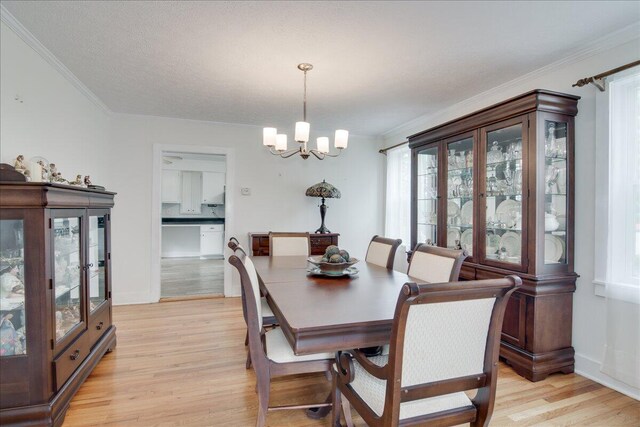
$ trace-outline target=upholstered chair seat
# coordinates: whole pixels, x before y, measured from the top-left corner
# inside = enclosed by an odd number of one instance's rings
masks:
[[[375,235],[371,240],[365,257],[365,261],[389,269],[393,269],[395,256],[398,246],[402,243],[402,239],[391,239]]]
[[[412,255],[407,274],[413,278],[429,283],[440,283],[457,281],[458,279],[462,264],[467,255],[464,251],[438,247],[419,243],[416,247]]]
[[[310,240],[309,233],[295,233],[283,232],[279,233],[271,232],[269,234],[270,256],[309,256],[311,252],[310,249]]]
[[[367,405],[377,416],[382,416],[385,402],[386,384],[386,380],[379,379],[369,373],[361,364],[354,360],[354,380],[349,384],[354,391]],[[464,392],[459,392],[450,394],[400,403],[400,420],[433,413],[472,405],[471,401]],[[379,366],[385,366],[388,362],[388,355],[369,357],[368,360]]]
[[[335,355],[332,353],[319,353],[299,356],[295,355],[281,328],[279,327],[265,331],[265,345],[267,358],[276,363],[291,363],[316,360],[325,359],[332,359]]]

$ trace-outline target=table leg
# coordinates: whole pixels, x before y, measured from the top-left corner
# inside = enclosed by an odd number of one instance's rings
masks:
[[[316,407],[307,409],[306,412],[307,417],[313,419],[321,419],[326,417],[330,412],[332,408],[330,404],[329,406]],[[330,392],[324,402],[325,403],[332,403],[332,395]]]

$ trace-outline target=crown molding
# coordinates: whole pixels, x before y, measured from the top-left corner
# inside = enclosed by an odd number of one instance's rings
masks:
[[[26,43],[30,47],[37,53],[87,98],[107,114],[109,115],[113,112],[86,86],[49,50],[25,27],[8,11],[4,5],[0,4],[0,20],[4,23]]]
[[[576,63],[602,52],[624,44],[639,38],[640,30],[640,21],[606,35],[589,43],[585,46],[572,54],[552,63],[485,91],[433,113],[420,116],[386,131],[381,134],[384,137],[394,134],[403,132],[414,133],[415,127],[437,116],[444,115],[449,112],[462,109],[470,105],[474,105],[486,98],[492,93],[507,90],[529,80],[533,79],[556,70],[572,63]],[[406,136],[401,139],[406,141]]]

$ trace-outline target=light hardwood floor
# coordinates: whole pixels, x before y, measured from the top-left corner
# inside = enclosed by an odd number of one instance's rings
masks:
[[[181,297],[199,295],[224,295],[224,259],[177,258],[163,258],[161,261],[161,297],[166,298]]]
[[[118,345],[114,352],[107,354],[73,399],[63,427],[115,426],[254,426],[257,409],[254,372],[245,368],[244,325],[239,298],[218,298],[153,304],[114,307],[114,321],[117,326]],[[582,425],[605,426],[640,426],[640,402],[577,375],[554,375],[539,383],[532,383],[518,376],[507,365],[500,365],[496,406],[491,426],[523,426],[536,425],[555,426]],[[275,380],[272,385],[272,404],[282,404],[320,402],[327,394],[331,386],[322,374]],[[329,420],[309,420],[301,410],[269,412],[268,426],[329,426]],[[356,425],[363,426],[362,420],[356,417]]]

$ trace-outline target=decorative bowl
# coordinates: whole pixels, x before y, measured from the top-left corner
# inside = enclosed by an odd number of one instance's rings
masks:
[[[360,261],[355,258],[351,257],[349,262],[335,263],[325,262],[321,261],[322,256],[313,256],[308,258],[308,262],[316,266],[324,273],[330,275],[340,275],[344,274],[344,270]]]

